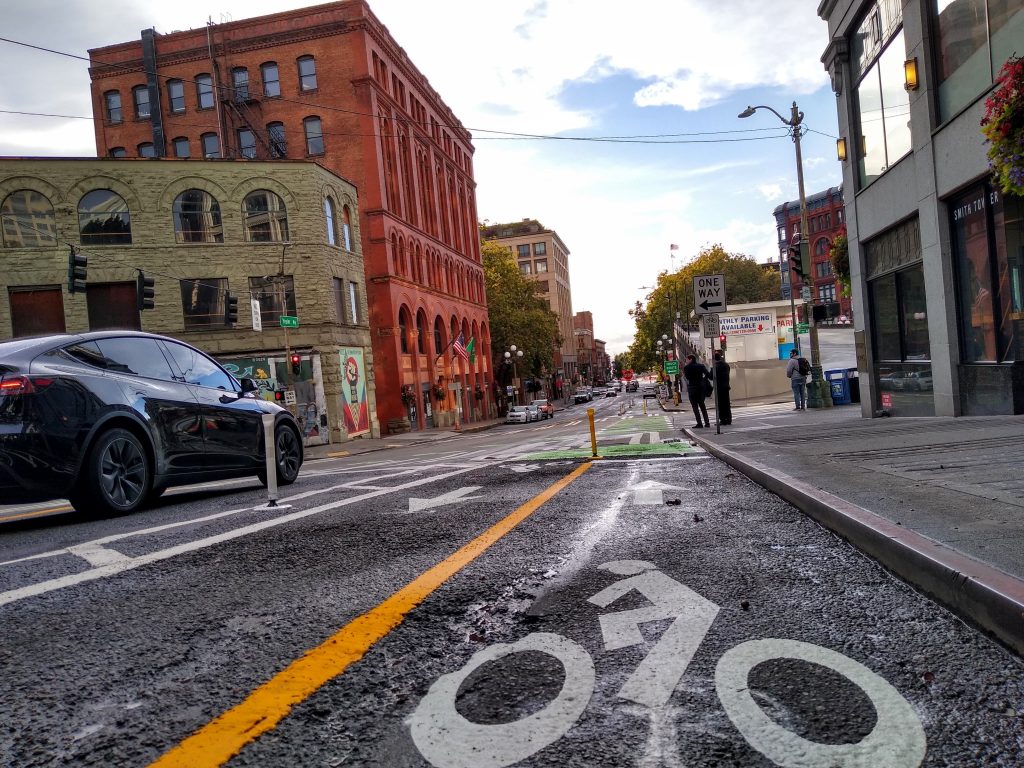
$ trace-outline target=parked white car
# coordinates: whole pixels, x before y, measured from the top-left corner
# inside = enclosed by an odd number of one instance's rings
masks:
[[[525,406],[512,406],[507,413],[505,421],[507,423],[527,423],[532,420],[529,409]]]

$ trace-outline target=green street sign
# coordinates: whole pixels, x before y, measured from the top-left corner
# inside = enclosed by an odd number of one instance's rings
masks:
[[[805,323],[798,323],[796,327],[798,333],[809,333],[809,325]]]
[[[673,375],[678,374],[679,370],[679,366],[678,361],[674,360],[664,361],[664,370],[665,374],[669,375]]]
[[[281,315],[280,318],[280,326],[284,328],[299,328],[299,321],[298,317],[294,316],[289,316]]]

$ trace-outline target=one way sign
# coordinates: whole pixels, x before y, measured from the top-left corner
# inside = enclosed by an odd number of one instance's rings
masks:
[[[694,307],[696,315],[715,314],[724,312],[727,308],[726,288],[723,274],[713,275],[694,276],[693,281]]]

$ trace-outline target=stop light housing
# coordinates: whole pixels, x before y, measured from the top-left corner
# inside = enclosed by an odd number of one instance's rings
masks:
[[[238,297],[231,293],[227,293],[225,300],[225,325],[230,327],[235,325],[238,321]]]
[[[727,346],[727,338],[725,334],[721,334],[719,338],[720,344],[720,349],[725,351]]]
[[[796,272],[801,281],[808,283],[811,271],[809,250],[807,241],[802,240],[792,242],[788,249],[788,256],[791,269]]]
[[[68,260],[68,293],[85,292],[86,286],[88,259],[87,255],[80,253],[75,246],[71,245]]]
[[[137,279],[137,309],[141,311],[155,308],[155,279],[150,277],[146,277],[140,269]]]
[[[274,398],[275,402],[283,402],[284,400],[285,394],[283,390],[274,390]]]
[[[292,374],[297,375],[300,373],[301,359],[299,354],[291,354],[290,361]]]

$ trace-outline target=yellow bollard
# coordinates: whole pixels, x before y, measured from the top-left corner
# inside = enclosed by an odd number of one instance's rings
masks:
[[[595,410],[592,408],[588,408],[587,413],[589,421],[592,451],[592,457],[597,458],[598,456],[597,449],[595,425],[594,418]]]
[[[647,413],[647,408],[646,406],[647,398],[643,398],[643,413],[646,417]]]

